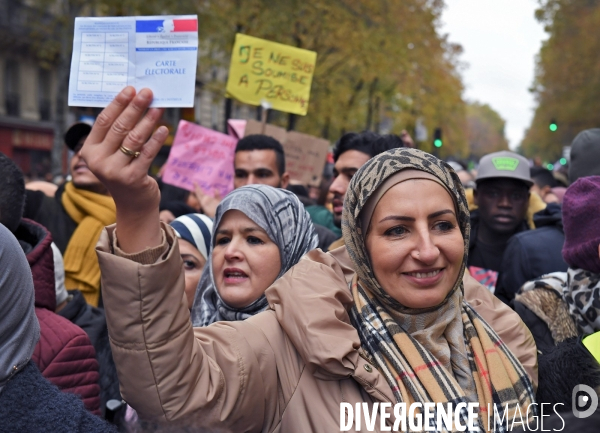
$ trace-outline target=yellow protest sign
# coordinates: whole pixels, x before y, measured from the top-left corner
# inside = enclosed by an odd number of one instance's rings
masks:
[[[316,52],[306,50],[237,33],[232,55],[230,70],[226,89],[228,97],[232,97],[242,102],[253,105],[260,105],[264,101],[271,105],[273,109],[301,115],[307,114],[311,85],[316,62]]]

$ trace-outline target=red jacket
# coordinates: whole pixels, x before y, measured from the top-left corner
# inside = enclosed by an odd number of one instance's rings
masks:
[[[40,326],[40,339],[35,348],[32,358],[44,377],[64,391],[79,394],[88,410],[100,415],[99,381],[98,366],[94,349],[87,335],[83,330],[66,319],[54,313],[56,306],[55,283],[53,253],[51,248],[52,238],[47,229],[32,221],[24,219],[15,234],[26,254],[33,275],[35,294],[35,310]]]

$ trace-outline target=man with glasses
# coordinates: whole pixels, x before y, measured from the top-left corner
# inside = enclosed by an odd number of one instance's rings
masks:
[[[100,274],[95,249],[96,243],[103,227],[116,222],[116,212],[114,202],[101,182],[94,176],[81,156],[80,151],[91,129],[90,125],[83,123],[77,123],[69,128],[64,138],[65,145],[74,152],[69,165],[71,176],[71,180],[60,186],[53,197],[49,197],[40,191],[27,191],[27,201],[24,217],[31,219],[43,225],[51,232],[54,242],[64,256],[65,270],[65,285],[67,289],[79,289],[89,304],[97,307],[99,302]]]

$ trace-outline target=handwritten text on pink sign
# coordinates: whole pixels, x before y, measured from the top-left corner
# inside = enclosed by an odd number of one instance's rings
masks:
[[[169,156],[163,178],[164,182],[176,186],[193,191],[195,183],[206,193],[213,194],[216,190],[223,197],[233,189],[233,177],[234,173],[233,164],[235,149],[238,139],[207,128],[202,127],[193,123],[181,120],[178,127]]]

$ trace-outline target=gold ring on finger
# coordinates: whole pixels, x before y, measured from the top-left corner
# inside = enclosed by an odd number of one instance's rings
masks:
[[[119,147],[120,151],[124,153],[126,155],[135,158],[139,157],[140,153],[139,151],[134,151],[122,145]]]

